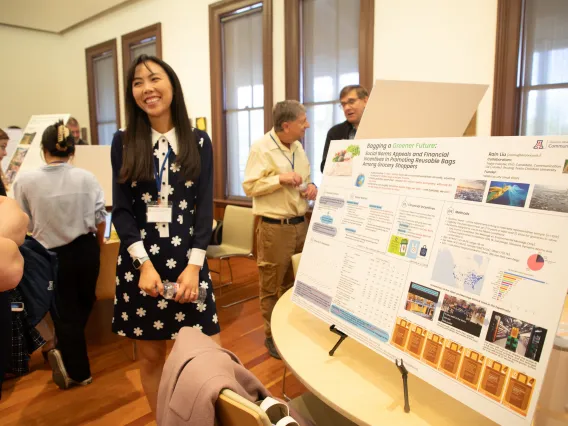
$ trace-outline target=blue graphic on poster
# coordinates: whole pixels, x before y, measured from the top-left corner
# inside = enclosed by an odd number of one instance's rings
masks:
[[[480,296],[483,287],[485,275],[489,261],[489,259],[479,254],[463,251],[455,248],[445,247],[441,247],[438,252],[434,266],[432,276],[433,280],[445,285],[457,288]]]

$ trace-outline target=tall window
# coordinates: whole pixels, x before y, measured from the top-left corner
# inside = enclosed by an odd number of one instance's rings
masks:
[[[119,119],[118,82],[117,57],[116,39],[86,49],[87,74],[91,140],[93,144],[110,145],[112,141],[113,135],[120,126]]]
[[[262,45],[262,4],[260,3],[240,10],[229,16],[222,19],[223,47],[223,65],[224,115],[226,127],[227,143],[227,191],[229,196],[245,196],[242,186],[247,159],[252,142],[260,138],[264,133],[264,99]]]
[[[312,179],[318,185],[321,180],[321,173],[318,166],[321,160],[327,133],[332,126],[345,120],[338,98],[338,94],[343,86],[359,83],[359,66],[358,61],[359,39],[359,1],[355,0],[347,2],[338,0],[302,0],[301,27],[303,53],[301,66],[301,98],[307,110],[307,117],[313,129],[306,133],[305,148],[312,167]]]
[[[139,56],[143,54],[160,58],[162,58],[161,31],[161,26],[160,22],[155,24],[127,34],[122,36],[122,50],[124,82],[126,82],[127,73],[132,62]]]
[[[555,135],[568,133],[568,25],[568,2],[561,0],[500,0],[499,4],[494,103],[492,134],[497,135]]]
[[[293,35],[287,42],[287,98],[299,99],[306,107],[311,128],[306,132],[304,146],[312,167],[312,180],[318,185],[321,180],[321,173],[319,167],[328,130],[334,125],[345,120],[338,98],[340,90],[347,85],[362,83],[370,91],[372,83],[372,55],[373,37],[372,24],[373,2],[366,0],[293,0],[286,3],[286,26],[291,25],[298,35],[297,39]]]
[[[526,0],[522,36],[522,51],[519,84],[521,92],[521,110],[519,134],[527,135],[568,134],[568,2],[564,0]]]
[[[247,161],[251,144],[262,136],[271,126],[272,88],[272,70],[271,53],[272,49],[270,1],[242,1],[228,0],[210,5],[212,93],[212,120],[213,140],[216,155],[215,198],[220,199],[241,199],[245,196],[242,186]]]

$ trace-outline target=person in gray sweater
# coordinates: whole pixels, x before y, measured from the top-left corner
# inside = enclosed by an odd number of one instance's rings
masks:
[[[103,191],[94,175],[88,171],[70,166],[69,161],[74,153],[75,145],[67,127],[60,121],[44,130],[41,143],[46,165],[38,169],[20,173],[13,186],[15,198],[30,219],[29,230],[34,238],[45,247],[58,255],[59,270],[55,294],[57,314],[53,316],[58,345],[47,353],[53,372],[53,380],[62,390],[77,385],[86,385],[92,382],[84,330],[95,300],[95,289],[100,269],[100,247],[104,242],[106,210]]]

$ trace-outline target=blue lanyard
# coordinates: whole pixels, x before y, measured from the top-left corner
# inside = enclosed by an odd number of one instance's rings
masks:
[[[271,133],[270,136],[282,154],[290,164],[292,166],[292,170],[294,171],[295,163],[295,151],[292,156],[292,161],[288,158],[277,142],[272,135]]]
[[[162,184],[164,169],[165,171],[165,166],[172,151],[172,150],[171,146],[169,149],[160,169],[160,173],[158,174],[155,167],[155,162],[153,162],[154,168],[154,173],[156,181],[158,193],[160,193]]]

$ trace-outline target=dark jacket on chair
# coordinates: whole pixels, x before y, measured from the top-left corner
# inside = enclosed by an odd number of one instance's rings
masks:
[[[45,316],[50,310],[55,309],[54,297],[56,284],[57,272],[57,258],[56,254],[46,249],[36,240],[30,236],[26,236],[24,243],[20,248],[20,252],[24,260],[24,273],[22,279],[18,285],[18,289],[22,295],[28,316],[28,320],[32,326],[36,326]]]

